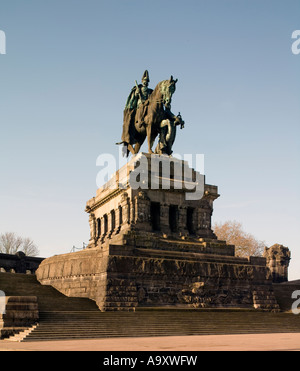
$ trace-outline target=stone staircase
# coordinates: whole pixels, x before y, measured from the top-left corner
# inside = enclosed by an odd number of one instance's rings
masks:
[[[217,310],[161,310],[157,309],[132,312],[102,312],[84,311],[40,312],[40,324],[23,338],[16,337],[17,341],[43,341],[60,340],[132,337],[171,336],[183,336],[200,335],[233,334],[276,333],[300,332],[300,316],[286,313],[275,313],[237,310],[233,311]]]
[[[35,328],[39,325],[37,324],[34,325],[23,331],[21,331],[7,338],[6,340],[16,342],[22,342]]]
[[[235,309],[177,309],[145,308],[130,312],[126,311],[117,311],[101,312],[93,301],[85,298],[68,298],[50,286],[44,286],[39,283],[34,275],[0,273],[0,290],[4,291],[6,295],[23,296],[37,295],[39,307],[39,324],[10,338],[13,341],[38,341],[105,338],[118,337],[182,336],[196,335],[231,334],[273,333],[300,332],[300,316],[285,312],[273,313],[261,310]],[[274,285],[274,292],[281,309],[289,312],[292,303],[291,292],[300,289],[300,282]],[[258,307],[263,293],[259,291],[255,293]],[[112,282],[111,291],[122,289]],[[129,294],[135,296],[135,291]]]

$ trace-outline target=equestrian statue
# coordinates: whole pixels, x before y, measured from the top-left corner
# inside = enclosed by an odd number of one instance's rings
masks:
[[[165,154],[171,156],[172,152],[172,148],[176,134],[176,128],[179,124],[181,129],[185,126],[180,113],[176,116],[171,111],[171,100],[176,88],[177,78],[175,81],[172,75],[169,80],[164,80],[157,84],[154,90],[148,88],[149,82],[149,74],[146,69],[142,77],[142,84],[138,84],[135,80],[135,85],[132,89],[127,100],[123,114],[123,126],[122,141],[116,144],[123,144],[123,154],[128,157],[129,153],[137,154],[146,138],[148,143],[148,152],[153,155],[152,147],[157,136],[159,136],[159,140],[155,150],[155,154]]]

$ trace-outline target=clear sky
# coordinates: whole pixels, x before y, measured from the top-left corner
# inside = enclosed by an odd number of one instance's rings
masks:
[[[88,216],[84,211],[86,201],[95,195],[97,174],[96,159],[102,153],[118,154],[118,148],[115,144],[121,137],[123,110],[128,95],[136,80],[140,81],[145,68],[149,70],[151,87],[173,75],[178,81],[172,104],[172,110],[176,115],[180,111],[186,123],[184,130],[179,130],[173,151],[182,154],[204,154],[206,183],[218,185],[221,196],[215,203],[213,221],[237,220],[243,224],[244,229],[267,244],[282,243],[291,249],[290,279],[300,279],[300,236],[299,232],[300,188],[300,125],[300,56],[292,53],[292,31],[300,29],[300,0],[294,0],[105,0],[0,0],[0,29],[6,34],[6,55],[0,55],[0,232],[13,231],[36,242],[43,257],[69,252],[73,245],[80,247],[89,240]]]

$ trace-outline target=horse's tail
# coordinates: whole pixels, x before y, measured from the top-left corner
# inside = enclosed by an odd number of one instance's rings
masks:
[[[125,156],[128,157],[130,152],[128,148],[128,143],[127,143],[123,141],[121,142],[114,143],[117,145],[122,145],[123,143],[122,152],[122,156],[125,157]]]

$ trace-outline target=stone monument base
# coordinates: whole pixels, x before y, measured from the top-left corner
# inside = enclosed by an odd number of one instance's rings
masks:
[[[64,294],[73,297],[85,297],[95,300],[101,311],[116,310],[134,310],[138,308],[153,307],[192,308],[242,308],[278,311],[279,307],[274,296],[272,285],[271,275],[267,267],[265,258],[259,257],[240,258],[234,256],[234,247],[216,239],[197,239],[187,238],[178,240],[158,237],[155,233],[143,233],[129,232],[103,248],[92,248],[73,253],[54,256],[43,261],[37,271],[37,278],[42,284],[51,285]]]
[[[96,191],[96,196],[87,202],[86,211],[89,215],[90,237],[88,248],[79,252],[56,256],[43,260],[36,273],[38,280],[43,284],[51,285],[67,296],[92,298],[101,310],[132,310],[145,307],[209,308],[253,308],[265,310],[279,310],[272,288],[272,275],[266,264],[266,258],[262,257],[239,258],[235,256],[235,247],[218,240],[211,227],[211,219],[213,211],[213,203],[219,196],[217,186],[205,184],[205,177],[190,167],[187,162],[165,156],[150,155],[141,153],[114,174],[110,181]]]

